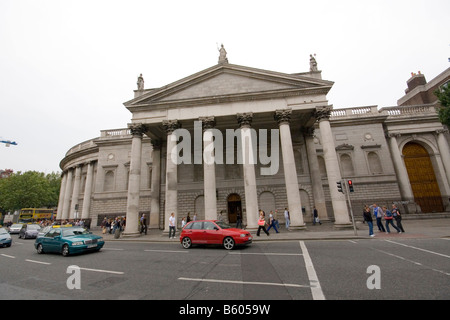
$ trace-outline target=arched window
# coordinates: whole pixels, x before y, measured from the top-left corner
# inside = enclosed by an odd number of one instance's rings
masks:
[[[342,175],[345,176],[350,176],[354,175],[354,170],[351,158],[348,154],[345,153],[340,155],[340,160]]]
[[[380,174],[383,172],[380,159],[377,153],[375,152],[369,152],[367,156],[368,160],[369,168],[371,174]]]
[[[104,190],[105,191],[113,191],[114,189],[114,171],[113,171],[110,170],[105,173]]]

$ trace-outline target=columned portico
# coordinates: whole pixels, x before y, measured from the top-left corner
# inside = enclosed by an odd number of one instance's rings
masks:
[[[204,180],[204,189],[205,211],[205,219],[217,219],[216,185],[215,162],[215,154],[214,141],[213,130],[215,123],[214,117],[201,117],[200,120],[202,121],[203,129],[203,143],[204,147],[203,158]]]
[[[238,113],[237,118],[241,131],[242,152],[243,172],[245,196],[245,204],[247,220],[247,229],[253,230],[258,228],[257,222],[259,217],[258,210],[258,204],[256,182],[254,163],[255,157],[253,153],[253,145],[251,129],[251,124],[253,116],[253,113]]]
[[[319,123],[320,134],[321,134],[326,170],[335,220],[335,227],[346,227],[351,225],[346,201],[344,195],[338,191],[336,183],[342,179],[333,139],[333,136],[329,120],[332,108],[330,106],[316,107],[315,116]]]
[[[132,135],[131,156],[129,178],[127,202],[126,223],[126,227],[123,233],[124,236],[134,236],[139,234],[138,228],[139,214],[140,183],[141,171],[142,140],[145,129],[144,125],[140,124],[131,124],[130,129]]]
[[[160,195],[161,173],[161,153],[162,141],[158,139],[152,139],[152,163],[151,186],[151,196],[150,209],[149,228],[159,228],[160,203]]]
[[[294,156],[290,127],[290,122],[292,111],[291,109],[275,110],[275,119],[278,123],[280,132],[280,136],[284,171],[289,214],[290,212],[291,226],[293,229],[305,228],[305,224],[303,220],[301,200],[300,195]]]
[[[162,124],[167,134],[166,170],[165,193],[165,215],[164,232],[169,232],[169,218],[173,212],[177,222],[178,210],[178,189],[177,185],[178,181],[177,174],[177,160],[176,160],[178,156],[177,139],[176,133],[173,132],[180,127],[180,123],[176,120],[164,120]]]

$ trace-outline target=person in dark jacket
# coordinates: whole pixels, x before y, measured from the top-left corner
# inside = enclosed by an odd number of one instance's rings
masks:
[[[365,223],[366,221],[369,227],[369,236],[374,237],[375,235],[373,232],[373,221],[370,208],[367,206],[366,205],[363,211],[363,216]]]
[[[392,209],[391,211],[396,222],[397,226],[403,233],[405,232],[404,230],[401,222],[402,218],[399,210],[395,204],[392,204]]]

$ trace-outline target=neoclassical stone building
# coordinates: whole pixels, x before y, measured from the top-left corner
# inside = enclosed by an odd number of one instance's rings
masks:
[[[405,96],[399,100],[398,106],[381,108],[370,106],[334,110],[326,97],[334,83],[323,79],[313,56],[309,72],[289,74],[230,64],[222,47],[218,64],[160,88],[145,89],[142,74],[138,79],[138,89],[134,91],[134,98],[124,103],[133,116],[127,128],[101,131],[100,136],[72,147],[60,163],[63,174],[58,210],[58,219],[86,218],[92,220],[91,226],[98,225],[104,217],[127,216],[126,234],[137,234],[139,216],[146,213],[150,228],[168,229],[168,218],[173,211],[178,222],[188,214],[208,219],[221,218],[234,224],[238,212],[242,213],[244,226],[256,228],[259,208],[266,212],[278,210],[278,217],[282,222],[284,209],[288,207],[293,228],[305,228],[305,222],[311,221],[313,207],[317,207],[321,220],[332,220],[337,227],[347,227],[351,222],[345,195],[339,192],[336,183],[342,179],[352,179],[355,191],[349,196],[355,212],[359,215],[364,204],[389,204],[395,201],[405,213],[426,213],[450,211],[450,155],[448,130],[439,122],[436,112],[437,103],[431,92],[450,80],[450,68],[428,83],[422,74],[411,76]]]

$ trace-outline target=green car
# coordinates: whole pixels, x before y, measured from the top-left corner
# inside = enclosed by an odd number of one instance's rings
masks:
[[[63,256],[91,251],[98,251],[104,246],[104,241],[102,237],[93,234],[81,227],[54,227],[42,236],[37,238],[34,245],[39,254],[50,252],[62,253]]]

